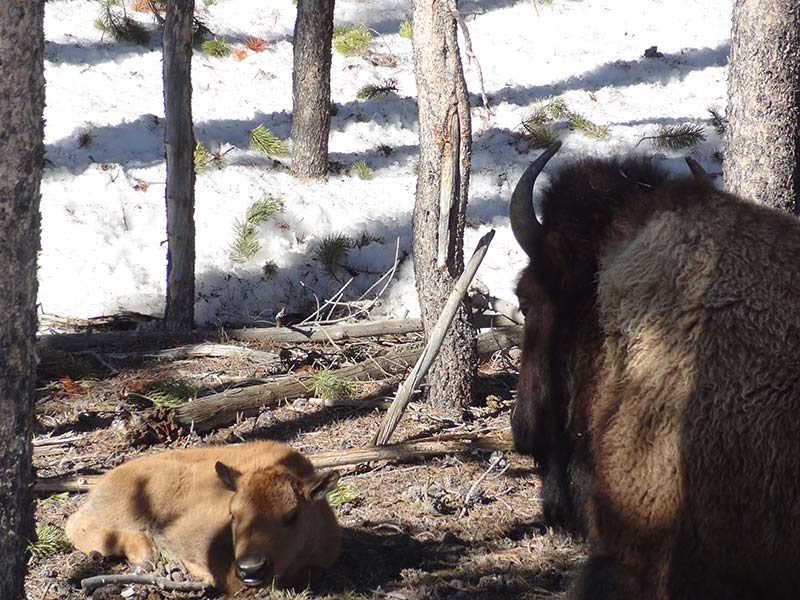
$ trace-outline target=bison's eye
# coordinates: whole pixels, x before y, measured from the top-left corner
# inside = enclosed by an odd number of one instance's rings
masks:
[[[295,508],[285,515],[283,519],[283,525],[292,525],[296,522],[298,514],[298,510],[299,509]]]

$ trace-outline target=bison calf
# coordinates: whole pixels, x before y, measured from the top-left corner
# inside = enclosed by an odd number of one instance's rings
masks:
[[[674,180],[645,160],[585,160],[566,167],[552,176],[537,218],[532,202],[532,184],[557,147],[548,149],[520,179],[510,205],[512,230],[531,261],[517,286],[520,303],[527,317],[518,397],[511,423],[517,449],[533,454],[542,467],[546,518],[584,530],[590,541],[593,554],[571,589],[573,599],[729,600],[790,599],[800,594],[800,251],[800,224],[795,217],[716,190],[705,176]]]
[[[258,586],[276,581],[278,585],[306,584],[309,568],[332,566],[340,550],[340,528],[325,496],[338,480],[337,471],[318,473],[307,459],[286,445],[263,441],[236,445],[207,447],[170,451],[135,459],[112,470],[101,477],[80,509],[69,518],[66,527],[67,536],[76,548],[84,552],[97,551],[104,555],[125,557],[133,563],[147,563],[157,559],[156,544],[162,545],[196,577],[226,592],[236,592],[244,586]]]

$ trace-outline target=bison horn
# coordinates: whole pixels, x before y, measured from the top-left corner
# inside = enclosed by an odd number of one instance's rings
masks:
[[[691,157],[686,157],[685,160],[696,182],[703,187],[709,190],[716,190],[712,177],[710,176],[696,160]]]
[[[532,256],[541,228],[533,204],[532,190],[537,177],[551,157],[561,148],[561,142],[557,141],[552,144],[530,164],[519,180],[512,195],[509,210],[512,231],[518,243],[528,256]]]

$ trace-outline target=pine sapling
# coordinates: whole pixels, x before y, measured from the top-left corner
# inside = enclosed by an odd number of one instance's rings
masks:
[[[373,177],[373,173],[364,160],[359,160],[352,165],[353,170],[354,170],[359,178],[363,180],[371,180]]]
[[[70,551],[72,547],[64,532],[60,528],[50,525],[40,525],[36,527],[36,540],[29,543],[27,549],[30,554],[37,558],[47,558],[59,552],[65,552]]]
[[[257,37],[249,36],[243,40],[244,45],[250,50],[256,53],[263,52],[267,47],[266,41],[261,38]]]
[[[401,38],[412,39],[412,22],[407,20],[400,23],[398,32]]]
[[[270,156],[283,157],[288,155],[288,148],[285,142],[281,140],[262,124],[250,131],[250,146],[266,155]]]
[[[231,52],[231,47],[229,43],[224,40],[217,38],[213,38],[202,43],[201,48],[204,53],[213,57],[220,58],[228,56]]]
[[[595,124],[579,113],[570,113],[568,119],[570,124],[574,129],[587,136],[599,140],[604,140],[608,135],[608,127]]]
[[[373,99],[382,95],[397,91],[397,81],[394,79],[386,79],[378,84],[367,84],[361,87],[356,94],[356,98],[359,100]]]
[[[332,43],[335,50],[345,56],[350,56],[359,54],[363,52],[369,47],[372,37],[370,31],[363,25],[356,26],[350,25],[341,25],[334,28]]]
[[[105,33],[109,34],[117,41],[129,41],[141,45],[149,43],[150,35],[147,29],[140,23],[128,15],[125,6],[117,0],[101,0],[100,16],[94,22],[95,27]],[[121,6],[121,11],[118,7]]]
[[[344,263],[352,246],[352,240],[347,236],[343,234],[334,234],[323,237],[315,251],[314,256],[316,260],[320,263],[331,276],[335,278],[344,265]]]
[[[674,150],[692,147],[705,139],[705,127],[697,124],[685,123],[686,124],[668,125],[664,125],[658,128],[657,132],[654,135],[642,137],[637,143],[637,147],[643,141],[648,140],[652,142],[655,148],[667,150]]]
[[[717,133],[720,137],[724,136],[726,130],[727,124],[727,119],[724,115],[714,108],[708,108],[711,124],[714,128]]]

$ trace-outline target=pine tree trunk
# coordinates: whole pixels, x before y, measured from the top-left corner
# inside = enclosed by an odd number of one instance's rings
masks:
[[[34,536],[31,458],[32,452],[31,441],[36,361],[35,350],[37,278],[37,255],[40,245],[40,180],[44,157],[42,116],[45,100],[43,66],[44,35],[43,30],[44,0],[27,0],[23,2],[0,2],[0,26],[2,50],[0,62],[0,227],[0,414],[0,598],[11,600],[24,597],[24,581],[26,570],[25,546]]]
[[[797,214],[800,191],[800,6],[796,0],[736,0],[734,7],[729,72],[728,124],[725,143],[724,177],[726,187],[729,191]]]
[[[292,137],[292,172],[299,177],[325,178],[328,171],[328,142],[330,126],[330,91],[331,47],[333,27],[334,0],[298,0],[294,40],[293,101]]]
[[[420,155],[413,223],[413,253],[416,283],[424,326],[427,333],[433,327],[459,274],[464,270],[463,241],[470,169],[471,125],[467,90],[460,59],[455,18],[449,11],[447,0],[414,0],[412,4],[413,22],[412,33],[419,116]],[[475,332],[470,320],[470,311],[465,301],[460,308],[439,355],[428,376],[428,400],[434,405],[455,414],[472,399],[476,366]]]
[[[167,174],[166,192],[168,249],[167,254],[167,293],[164,325],[171,331],[191,329],[194,324],[195,279],[194,167],[194,155],[195,139],[193,133],[191,98],[192,23],[194,8],[194,0],[168,0],[163,37],[163,71],[166,135],[165,139]]]

